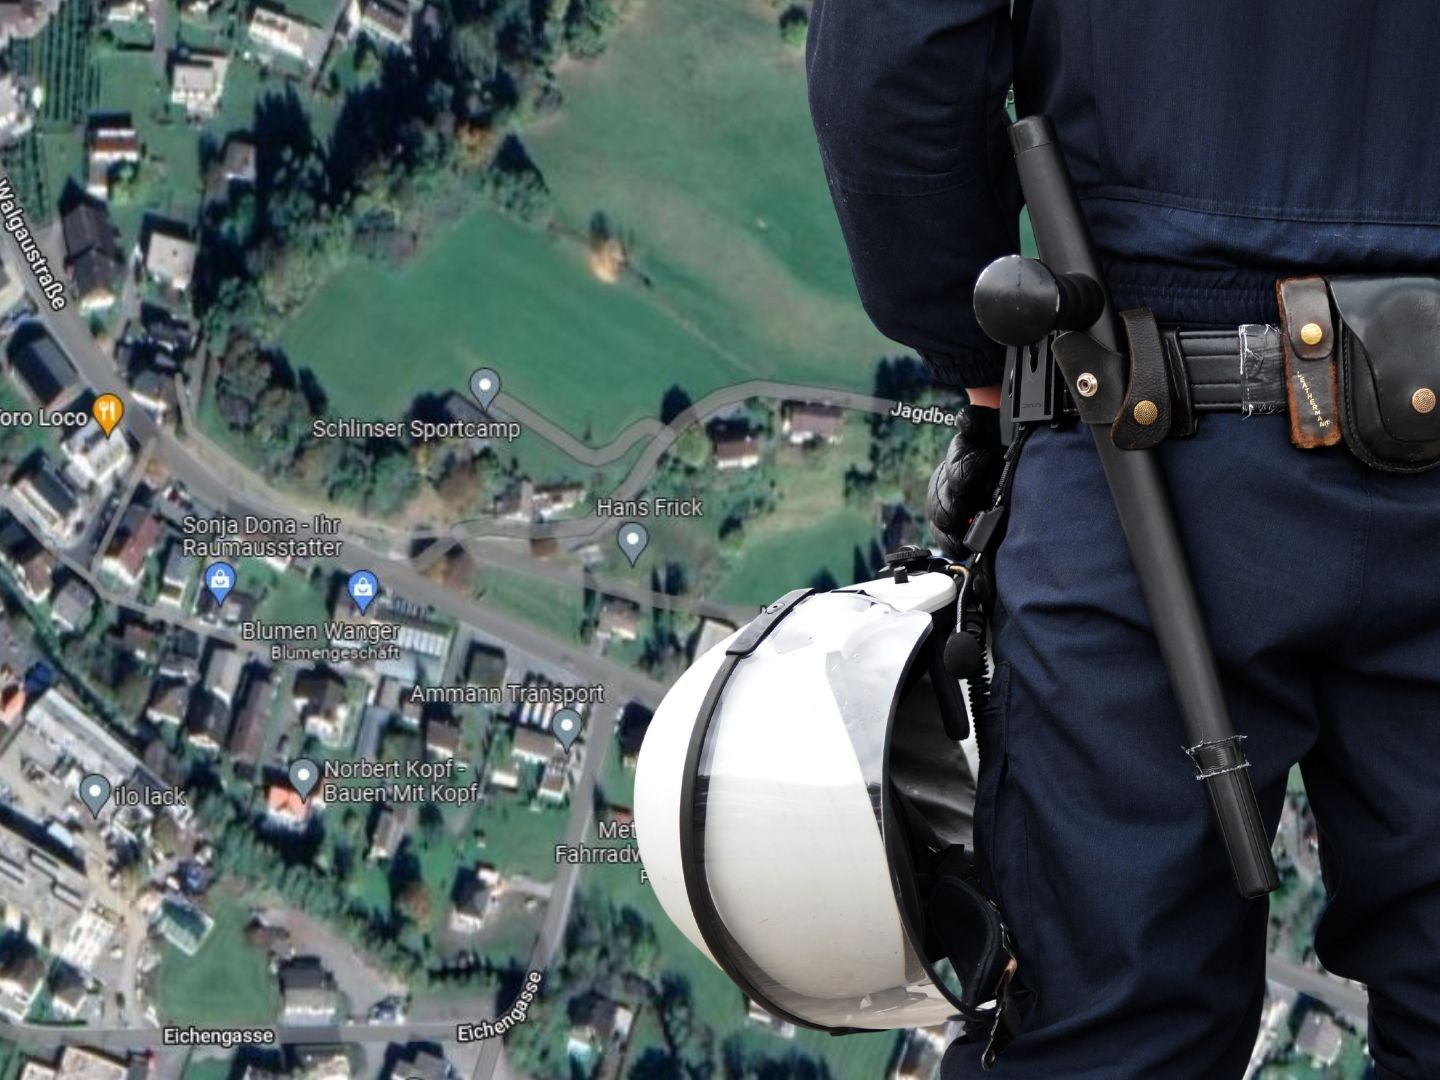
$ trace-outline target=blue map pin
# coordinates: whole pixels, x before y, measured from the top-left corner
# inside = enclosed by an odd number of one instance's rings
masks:
[[[367,570],[361,570],[353,573],[348,580],[347,587],[349,594],[362,615],[366,614],[368,608],[377,596],[380,590],[378,580],[375,574]]]
[[[233,566],[225,562],[216,562],[207,567],[203,576],[204,585],[214,600],[217,606],[223,605],[225,599],[235,587],[236,579],[236,573]]]

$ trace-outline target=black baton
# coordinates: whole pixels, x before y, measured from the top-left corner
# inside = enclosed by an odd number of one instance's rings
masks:
[[[1262,896],[1278,887],[1277,874],[1249,775],[1242,741],[1231,721],[1158,462],[1149,450],[1119,450],[1103,423],[1089,422],[1182,718],[1190,756],[1208,794],[1241,897]],[[1014,337],[1016,321],[1031,318],[1035,308],[1018,295],[1018,274],[1054,275],[1045,294],[1050,324],[1029,340],[1035,341],[1052,327],[1087,330],[1104,350],[1117,351],[1113,314],[1090,238],[1052,123],[1043,115],[1021,119],[1010,128],[1011,143],[1038,250],[1049,273],[1013,256],[994,264],[988,291],[977,284],[977,310],[989,306],[981,325],[998,323]],[[1064,371],[1071,392],[1095,394],[1094,377]],[[1011,288],[1009,306],[1002,299]]]

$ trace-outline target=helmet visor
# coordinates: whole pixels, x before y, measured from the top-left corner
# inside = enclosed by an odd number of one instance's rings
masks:
[[[924,611],[900,611],[855,591],[815,594],[796,606],[732,673],[715,709],[700,755],[693,820],[701,868],[721,926],[728,959],[772,1006],[821,1028],[888,1028],[934,1025],[956,1014],[956,1004],[938,984],[916,947],[897,894],[898,877],[909,863],[888,853],[885,823],[889,737],[897,703],[933,623]]]

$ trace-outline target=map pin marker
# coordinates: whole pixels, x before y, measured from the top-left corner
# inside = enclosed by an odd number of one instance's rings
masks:
[[[480,368],[473,373],[470,380],[470,387],[473,394],[479,402],[482,409],[488,413],[490,406],[498,395],[500,391],[501,383],[500,377],[493,369],[485,368]]]
[[[218,606],[222,605],[225,599],[234,588],[236,581],[236,573],[233,567],[225,562],[217,562],[210,565],[204,572],[203,579],[205,586]]]
[[[374,573],[367,570],[361,570],[351,574],[347,584],[347,590],[362,616],[380,592],[378,579]]]
[[[564,749],[568,752],[582,730],[583,720],[579,713],[572,709],[565,708],[557,711],[552,718],[552,733]]]
[[[320,770],[317,764],[308,758],[298,758],[291,763],[288,774],[292,786],[303,801],[308,801],[309,797],[319,783],[320,775]]]
[[[648,532],[643,525],[632,522],[621,524],[617,537],[619,548],[629,561],[633,568],[648,544],[649,538]]]
[[[93,817],[98,818],[99,813],[108,802],[112,793],[112,786],[108,779],[98,774],[88,774],[81,780],[78,793],[81,800],[91,812]]]

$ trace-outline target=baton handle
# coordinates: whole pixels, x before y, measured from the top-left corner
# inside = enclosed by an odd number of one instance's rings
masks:
[[[1241,897],[1261,897],[1278,886],[1278,878],[1241,742],[1231,721],[1159,464],[1151,451],[1124,451],[1115,446],[1105,425],[1092,425],[1091,429],[1183,721],[1189,753],[1209,798]],[[1010,128],[1011,145],[1041,258],[1055,275],[1084,274],[1104,286],[1099,263],[1051,121],[1043,115],[1021,119]],[[1102,311],[1089,332],[1098,344],[1117,350],[1112,306],[1106,293]]]

